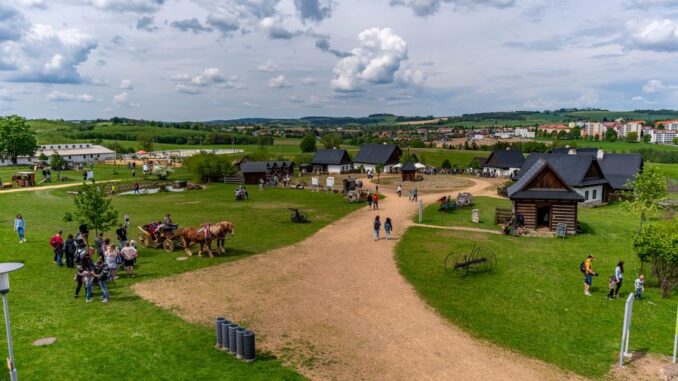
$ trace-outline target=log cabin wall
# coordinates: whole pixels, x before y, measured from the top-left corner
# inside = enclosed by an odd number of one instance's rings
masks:
[[[515,209],[516,213],[522,214],[524,219],[524,226],[529,229],[536,229],[537,215],[537,210],[536,203],[532,201],[515,201]]]

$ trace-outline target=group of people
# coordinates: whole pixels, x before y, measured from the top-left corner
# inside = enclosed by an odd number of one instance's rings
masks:
[[[379,210],[379,196],[378,192],[372,193],[368,191],[367,196],[367,198],[368,208],[371,209],[375,210]]]
[[[393,231],[393,224],[391,218],[387,217],[383,225],[386,240],[390,240],[391,236],[391,232]],[[374,240],[377,241],[380,239],[380,232],[382,225],[379,214],[375,218],[373,225],[374,233]]]
[[[608,284],[608,291],[607,298],[611,300],[612,299],[618,298],[624,279],[624,262],[620,260],[614,270],[614,274],[609,277]],[[584,286],[584,296],[591,296],[590,289],[592,283],[593,277],[598,276],[598,273],[594,271],[592,263],[595,258],[593,255],[588,255],[584,262],[580,266],[580,271],[585,275]],[[642,296],[644,291],[645,279],[644,275],[640,274],[634,281],[634,295],[637,300],[642,300]]]

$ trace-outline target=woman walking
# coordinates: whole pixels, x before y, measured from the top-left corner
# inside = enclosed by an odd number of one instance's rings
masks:
[[[373,225],[374,231],[374,240],[377,241],[379,240],[379,234],[381,226],[380,216],[377,215],[375,218]]]
[[[619,291],[622,285],[623,281],[624,266],[624,262],[623,261],[619,261],[615,269],[615,273],[616,285],[614,293],[615,298],[619,296]]]
[[[25,222],[21,214],[17,214],[14,223],[14,229],[17,233],[19,238],[19,243],[24,243],[26,242],[25,235]]]
[[[391,234],[391,232],[393,229],[392,221],[391,221],[390,217],[387,217],[384,224],[384,228],[385,232],[386,240],[390,240]]]

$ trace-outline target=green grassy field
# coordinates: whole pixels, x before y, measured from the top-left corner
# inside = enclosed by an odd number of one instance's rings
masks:
[[[474,157],[488,157],[491,153],[488,151],[475,151],[440,149],[420,148],[422,149],[411,149],[412,152],[416,154],[421,161],[433,166],[440,167],[444,159],[448,159],[453,166],[455,165],[459,168],[467,168],[469,164]]]
[[[409,229],[397,248],[397,260],[400,270],[427,302],[444,316],[476,336],[546,361],[568,370],[588,376],[599,378],[606,374],[618,354],[624,303],[622,299],[606,300],[607,281],[619,259],[626,261],[625,280],[622,292],[625,297],[632,289],[632,283],[639,271],[639,263],[631,247],[631,236],[638,229],[639,219],[616,205],[590,209],[580,209],[580,220],[589,232],[567,239],[514,237],[477,233],[446,231],[417,227]],[[646,291],[647,300],[636,304],[630,343],[631,350],[671,354],[674,327],[677,296],[664,300],[653,283]],[[448,253],[469,253],[474,244],[496,253],[498,260],[497,271],[465,277],[457,274],[446,274],[443,264]],[[583,278],[578,266],[590,252],[598,257],[593,266],[601,275],[594,280],[593,297],[583,296]],[[466,225],[467,217],[461,213],[438,217],[438,223]],[[482,220],[485,200],[479,199]]]
[[[606,152],[625,153],[636,152],[641,149],[650,149],[666,151],[676,150],[677,148],[673,146],[660,144],[651,144],[639,142],[640,143],[632,143],[624,141],[617,141],[613,142],[601,141],[573,140],[557,140],[557,142],[562,145],[571,145],[569,146],[584,148],[584,147],[599,148],[605,150]],[[548,141],[552,139],[544,139]]]
[[[451,213],[439,212],[439,204],[432,204],[425,207],[423,213],[422,223],[426,224],[444,226],[459,226],[474,227],[495,230],[499,228],[494,224],[495,218],[495,208],[504,208],[511,209],[511,202],[507,199],[502,199],[487,197],[475,197],[472,205],[461,209],[458,209]],[[471,220],[472,209],[479,209],[480,223],[473,223]],[[455,197],[454,192],[451,197]],[[417,222],[419,217],[416,217]]]
[[[212,259],[194,257],[186,261],[176,261],[183,252],[169,254],[157,249],[140,249],[136,279],[120,278],[111,287],[112,301],[108,304],[99,303],[99,291],[95,289],[95,302],[86,304],[83,297],[74,300],[74,270],[56,267],[47,240],[59,228],[66,233],[75,231],[76,225],[62,222],[63,214],[72,208],[73,202],[64,190],[40,191],[0,195],[0,244],[4,249],[0,252],[1,262],[20,261],[27,267],[11,275],[12,290],[9,296],[17,366],[22,379],[69,380],[89,378],[93,375],[102,380],[140,379],[205,380],[293,380],[302,378],[284,367],[269,354],[261,354],[260,359],[251,364],[245,364],[215,350],[212,327],[190,325],[172,314],[140,299],[131,292],[130,286],[137,282],[166,276],[234,260],[300,241],[322,227],[354,210],[358,206],[346,203],[340,195],[271,189],[261,192],[252,189],[250,201],[234,202],[233,186],[212,185],[206,190],[181,193],[114,197],[113,205],[122,214],[131,212],[130,237],[137,237],[136,225],[161,218],[164,213],[171,212],[175,221],[183,226],[195,226],[206,221],[229,220],[237,224],[236,236],[227,242],[228,255]],[[15,212],[25,215],[28,243],[18,244],[12,225]],[[308,224],[290,224],[288,207],[297,207],[307,211],[312,222]],[[32,341],[45,336],[54,336],[58,339],[55,345],[39,348],[31,346]],[[0,340],[0,348],[7,348],[3,334]]]

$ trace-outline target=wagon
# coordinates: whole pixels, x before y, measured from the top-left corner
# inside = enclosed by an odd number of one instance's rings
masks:
[[[184,244],[180,235],[176,234],[176,228],[164,228],[153,237],[149,229],[149,225],[144,225],[142,226],[138,226],[139,232],[137,238],[137,242],[146,248],[158,248],[162,247],[165,251],[169,253],[173,252],[176,247],[184,248]]]

